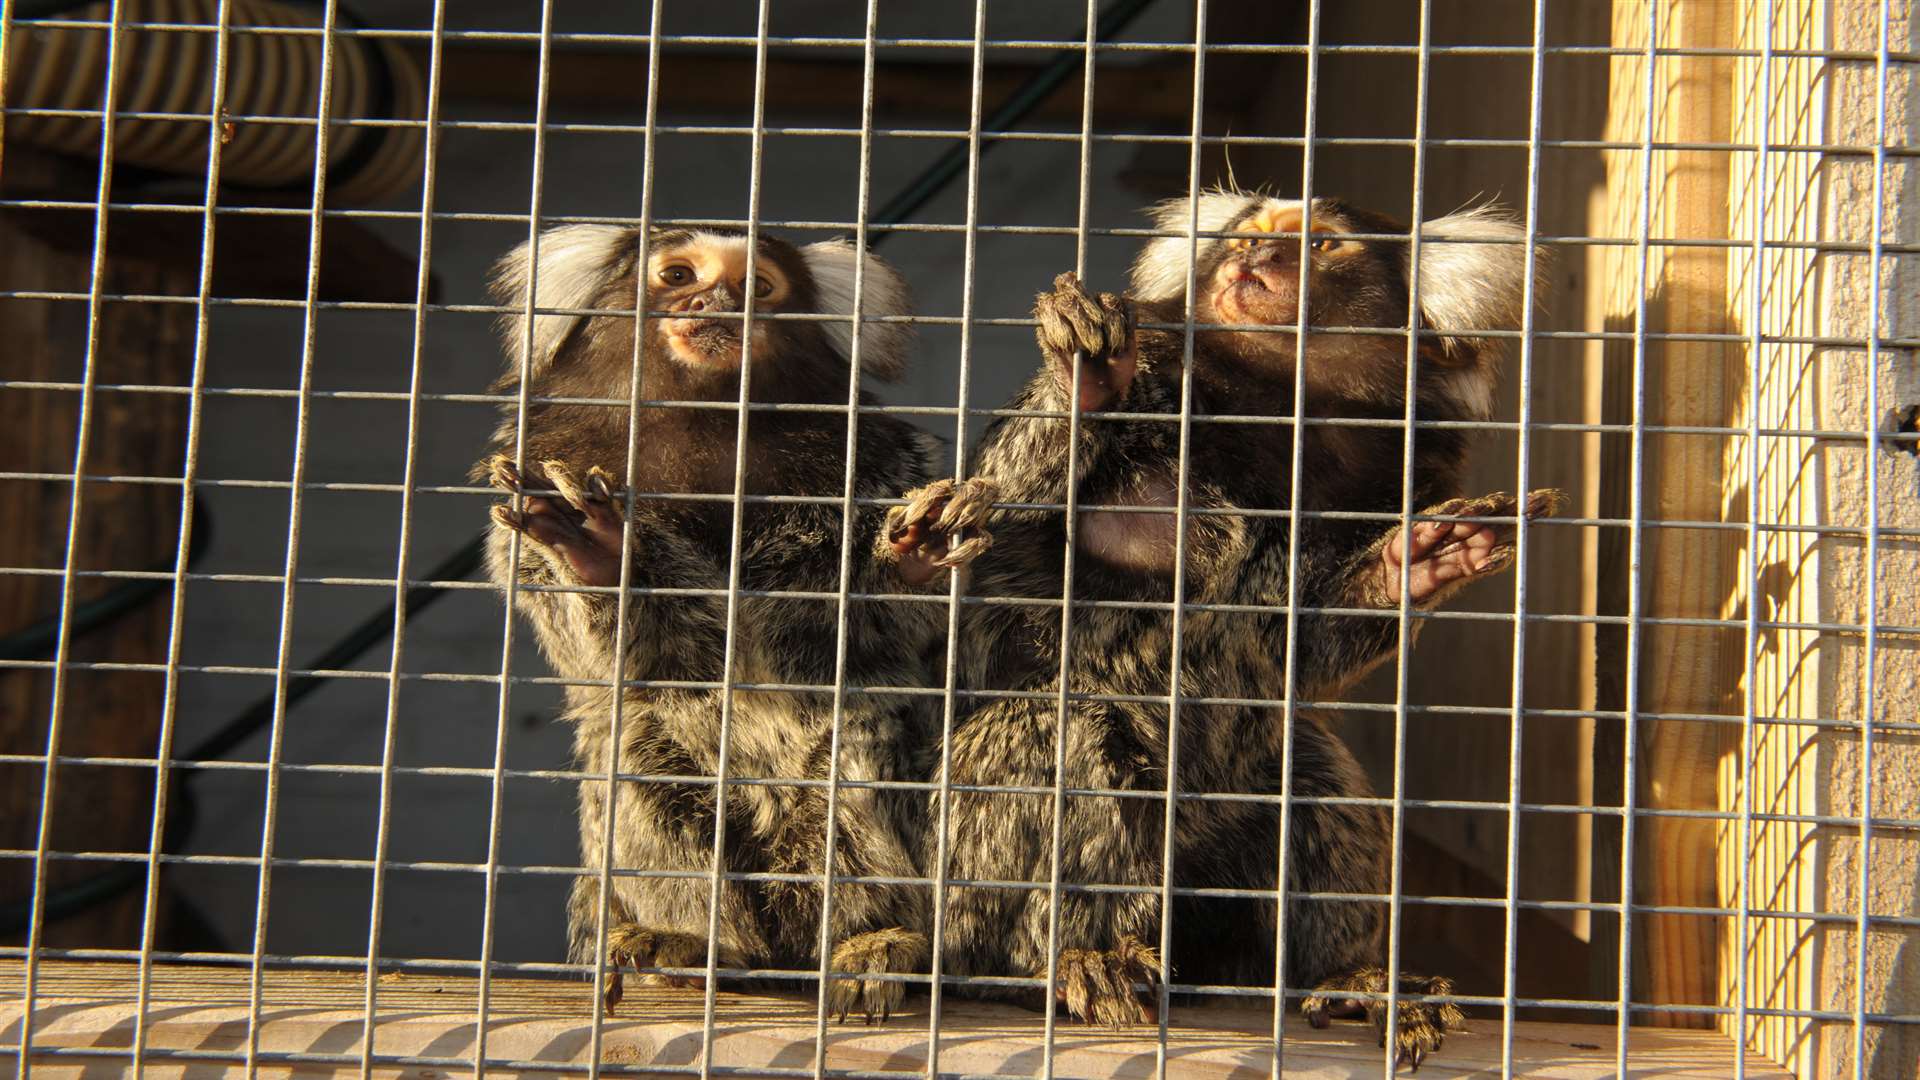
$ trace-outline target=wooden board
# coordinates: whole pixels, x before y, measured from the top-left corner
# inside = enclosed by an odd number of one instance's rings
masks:
[[[134,965],[48,961],[41,965],[33,1019],[34,1076],[65,1077],[124,1064],[134,1038]],[[249,1020],[247,968],[157,966],[147,1013],[148,1077],[241,1075]],[[264,1075],[357,1075],[364,1035],[364,976],[351,971],[270,971],[265,976],[259,1040]],[[476,986],[472,978],[395,973],[378,979],[374,1031],[375,1075],[418,1077],[468,1073],[476,1052]],[[570,1075],[589,1058],[591,989],[583,981],[495,979],[490,990],[485,1049],[489,1075]],[[721,993],[717,1007],[713,1065],[731,1070],[812,1068],[815,1054],[815,1010],[812,997]],[[703,1048],[699,991],[632,988],[618,1018],[605,1022],[600,1060],[620,1072],[699,1064]],[[1041,1016],[1013,1006],[948,1000],[943,1009],[938,1065],[942,1074],[1033,1075],[1041,1071]],[[1168,1038],[1169,1073],[1185,1077],[1254,1077],[1270,1075],[1271,1013],[1259,1007],[1175,1008]],[[928,1043],[927,1000],[917,993],[887,1025],[828,1025],[826,1067],[835,1070],[925,1072]],[[1516,1070],[1536,1078],[1596,1078],[1613,1074],[1614,1027],[1600,1025],[1520,1024],[1515,1033]],[[1151,1029],[1122,1033],[1061,1024],[1056,1043],[1055,1072],[1062,1077],[1148,1077],[1157,1071],[1157,1042]],[[1382,1060],[1368,1026],[1343,1022],[1318,1033],[1290,1016],[1283,1046],[1285,1076],[1318,1077],[1380,1076]],[[1636,1029],[1629,1044],[1638,1075],[1705,1078],[1732,1075],[1731,1045],[1715,1033]],[[1476,1021],[1419,1070],[1423,1079],[1479,1076],[1500,1071],[1498,1023]],[[0,1065],[18,1061],[23,979],[19,960],[0,961]],[[1750,1057],[1747,1076],[1772,1079],[1785,1075]]]
[[[68,555],[69,523],[81,393],[10,386],[0,392],[0,472],[61,475],[59,480],[0,480],[0,568],[60,569]],[[71,554],[77,571],[170,569],[182,504],[178,485],[93,482],[85,485]],[[154,795],[152,769],[64,765],[55,774],[51,847],[56,850],[145,851],[149,840]],[[160,732],[163,679],[149,672],[71,671],[63,685],[65,717],[57,752],[67,755],[152,757]],[[96,393],[85,472],[94,475],[177,477],[182,473],[188,405],[182,394]],[[102,304],[93,356],[96,383],[182,386],[191,381],[196,310],[184,304]],[[88,356],[88,313],[84,303],[0,299],[4,377],[13,381],[79,382]],[[61,244],[19,228],[19,215],[0,212],[0,291],[87,290],[90,283],[93,214]],[[168,590],[70,643],[70,660],[87,662],[165,659],[172,595]],[[0,669],[0,754],[46,754],[54,679],[47,668]],[[128,946],[137,941],[144,911],[140,893],[110,899],[48,926],[43,941],[50,945]],[[34,850],[43,806],[45,771],[39,764],[0,764],[0,848]],[[91,193],[98,167],[14,149],[7,158],[4,191],[9,198],[31,192]],[[0,634],[11,635],[58,615],[62,601],[59,576],[0,573]],[[191,295],[196,264],[132,256],[106,261],[102,286],[109,293]],[[32,860],[0,859],[0,904],[27,900],[35,883]],[[51,864],[45,880],[58,887],[97,873],[98,863]],[[120,582],[88,577],[76,583],[72,600],[83,605],[125,586]],[[0,924],[0,942],[22,941],[25,927]],[[51,648],[31,651],[30,660],[51,660]]]
[[[1639,149],[1606,150],[1607,196],[1588,229],[1590,235],[1624,239],[1724,239],[1729,231],[1728,152],[1661,146],[1728,142],[1733,113],[1732,59],[1718,55],[1658,55],[1648,82],[1648,14],[1658,19],[1656,48],[1698,50],[1737,43],[1737,6],[1662,0],[1654,6],[1615,5],[1611,44],[1627,50],[1610,59],[1612,85],[1606,138],[1632,144],[1652,138],[1651,163]],[[1604,709],[1624,709],[1630,680],[1638,686],[1638,711],[1671,714],[1738,713],[1731,691],[1743,635],[1710,627],[1642,624],[1637,631],[1637,666],[1629,670],[1624,633],[1613,628],[1599,636],[1598,699]],[[1656,245],[1642,259],[1637,246],[1611,246],[1603,257],[1606,330],[1660,334],[1727,333],[1735,329],[1727,311],[1728,253],[1723,247]],[[1609,340],[1605,352],[1603,416],[1609,422],[1660,426],[1721,425],[1729,415],[1722,373],[1745,359],[1738,347],[1715,341]],[[1599,565],[1603,614],[1627,614],[1630,585],[1638,583],[1640,618],[1718,618],[1735,556],[1728,534],[1710,529],[1641,525],[1641,574],[1632,578],[1627,529],[1603,530]],[[1634,470],[1642,483],[1642,520],[1717,523],[1722,515],[1723,440],[1716,436],[1646,434],[1640,459],[1632,460],[1626,435],[1608,436],[1603,453],[1601,511],[1609,518],[1629,518]],[[1712,917],[1641,913],[1634,924],[1633,997],[1655,1003],[1712,1006],[1717,1000],[1718,927]],[[1636,808],[1711,810],[1718,807],[1719,727],[1709,723],[1640,719],[1635,727]],[[1711,907],[1717,902],[1715,829],[1705,818],[1636,818],[1631,900],[1646,905]],[[1601,775],[1623,776],[1625,747],[1616,724],[1597,744]],[[1705,1027],[1709,1014],[1666,1013],[1658,1022]],[[1635,410],[1635,365],[1643,366],[1644,412]],[[1596,895],[1618,894],[1618,880],[1595,886]]]
[[[1819,154],[1773,150],[1762,159],[1750,152],[1730,153],[1729,234],[1750,242],[1759,227],[1768,246],[1757,267],[1751,249],[1731,253],[1728,287],[1728,312],[1740,331],[1765,335],[1724,372],[1731,426],[1803,431],[1820,429],[1818,349],[1766,338],[1806,338],[1821,334],[1821,259],[1811,245],[1822,238],[1826,165]],[[1722,726],[1718,808],[1779,816],[1820,813],[1819,729],[1790,721],[1828,715],[1821,701],[1822,658],[1831,638],[1810,629],[1758,628],[1738,676],[1741,707],[1749,694],[1756,721],[1749,742],[1739,725]],[[1723,822],[1718,826],[1720,904],[1772,912],[1820,910],[1819,878],[1829,850],[1825,831],[1803,821]],[[1774,1010],[1816,1010],[1817,926],[1809,919],[1772,916],[1720,920],[1719,1003]],[[1810,527],[1821,523],[1821,452],[1810,436],[1766,435],[1726,440],[1722,494],[1727,520]],[[1734,143],[1805,147],[1826,143],[1828,60],[1806,56],[1740,58],[1734,70]],[[1820,587],[1825,571],[1817,533],[1759,530],[1751,537],[1741,534],[1721,617],[1796,623],[1820,622]],[[1826,47],[1826,6],[1816,0],[1747,0],[1740,5],[1741,47],[1814,52]],[[1804,1077],[1817,1076],[1815,1020],[1777,1015],[1749,1015],[1748,1042]],[[1722,1015],[1720,1030],[1733,1036],[1736,1017]]]

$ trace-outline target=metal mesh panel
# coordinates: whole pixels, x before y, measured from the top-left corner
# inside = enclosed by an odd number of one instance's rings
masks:
[[[1391,1069],[1408,1004],[1459,1003],[1471,1019],[1430,1061],[1524,1076],[1583,1023],[1581,1068],[1657,1070],[1696,1051],[1738,1075],[1912,1075],[1920,1036],[1915,950],[1913,707],[1916,396],[1911,75],[1920,53],[1910,4],[1500,3],[1497,26],[1458,6],[1291,3],[1261,16],[1183,0],[911,12],[829,2],[690,12],[678,6],[122,0],[0,8],[0,238],[0,330],[0,416],[19,421],[0,470],[23,539],[0,564],[0,681],[16,680],[0,725],[0,785],[28,793],[4,836],[0,1054],[34,1069],[208,1065],[832,1076],[973,1076],[966,1045],[982,988],[1051,1001],[1062,984],[1063,896],[1150,896],[1167,976],[1139,989],[1154,1016],[1125,1033],[1168,1076],[1218,1028],[1251,1040],[1239,1068],[1324,1065],[1298,1012],[1315,987],[1284,980],[1299,905],[1364,900],[1382,907],[1387,977],[1463,964],[1449,993],[1384,993],[1385,1049],[1364,1025],[1337,1025],[1358,1074]],[[1223,181],[1299,197],[1300,289],[1313,296],[1316,198],[1349,198],[1419,224],[1455,210],[1477,167],[1501,179],[1527,267],[1518,328],[1473,330],[1506,353],[1498,400],[1484,421],[1419,416],[1436,330],[1423,324],[1425,230],[1343,236],[1406,245],[1406,329],[1318,328],[1406,347],[1400,415],[1323,415],[1296,363],[1288,411],[1224,416],[1195,407],[1195,364],[1182,367],[1177,408],[1116,421],[1164,426],[1174,454],[1170,603],[1111,594],[1076,571],[1089,507],[1069,467],[1062,502],[999,507],[1060,515],[1061,595],[983,596],[957,573],[938,591],[863,592],[861,513],[906,504],[855,482],[862,422],[898,416],[945,440],[953,479],[974,477],[982,431],[1022,412],[1002,402],[1037,366],[1030,298],[1063,269],[1118,292],[1131,255],[1156,237],[1186,244],[1185,298],[1201,289],[1202,192]],[[739,229],[752,282],[764,236],[843,237],[896,261],[917,292],[913,316],[861,316],[876,287],[855,259],[849,375],[815,403],[710,402],[736,423],[727,492],[646,495],[726,523],[724,586],[637,583],[636,480],[614,586],[478,581],[486,506],[525,504],[469,477],[498,410],[518,460],[541,406],[623,409],[629,477],[655,397],[641,378],[646,293],[617,308],[494,303],[487,267],[522,241],[533,269],[554,225],[636,225],[640,268],[661,229]],[[1438,519],[1415,496],[1416,442],[1466,433],[1477,453],[1465,490],[1571,487],[1562,513],[1513,516],[1508,575],[1431,612],[1415,601],[1413,561],[1395,565],[1395,645],[1381,675],[1323,701],[1300,691],[1303,617],[1351,613],[1301,595],[1303,530],[1328,521],[1404,530]],[[708,887],[706,945],[673,1021],[698,1052],[645,1056],[597,1006],[618,967],[564,962],[567,883],[598,879],[594,952],[607,955],[617,879],[689,877]],[[1391,824],[1379,893],[1183,884],[1186,816],[1229,803],[1275,808],[1274,867],[1295,867],[1301,809],[1380,807]],[[1189,587],[1195,526],[1283,518],[1289,560],[1270,685],[1252,699],[1189,692],[1192,626],[1250,614]],[[924,889],[932,944],[925,970],[867,976],[908,986],[903,1058],[835,1057],[833,883]],[[1278,510],[1205,505],[1190,447],[1203,429],[1287,432],[1295,461],[1316,432],[1390,431],[1402,444],[1396,513],[1317,505],[1318,476],[1288,468]],[[621,664],[652,628],[615,603],[608,671],[594,680],[551,675],[521,617],[530,597],[571,592],[722,605],[717,679],[629,678]],[[567,686],[603,688],[616,747],[639,694],[717,691],[712,772],[638,775],[575,759],[552,718]],[[718,804],[705,870],[619,865],[613,838],[575,859],[574,794],[586,785],[701,786]],[[1052,847],[1032,881],[975,881],[950,871],[949,808],[976,790],[1045,799]],[[943,939],[954,886],[1047,896],[1044,969],[954,974]],[[544,397],[532,387],[538,315],[633,319],[633,374],[623,397]],[[758,790],[821,792],[826,874],[727,869],[729,799]],[[1272,977],[1230,985],[1182,980],[1175,914],[1194,898],[1272,904]],[[949,745],[976,709],[1025,698],[1055,713],[1050,785],[956,782]],[[719,940],[727,884],[818,889],[816,965],[730,966]],[[841,568],[834,590],[773,593],[744,576],[753,506],[832,508]],[[742,699],[781,694],[832,702],[823,776],[744,776],[730,753]],[[965,613],[988,607],[1058,609],[1059,672],[1044,686],[968,686]],[[1163,709],[1164,739],[1150,785],[1070,785],[1069,716],[1102,703]],[[738,648],[747,605],[777,595],[833,608],[830,681],[762,681]],[[1086,612],[1166,611],[1164,695],[1076,690]],[[1157,882],[1075,881],[1063,836],[1074,799],[1154,808]],[[891,781],[841,775],[847,710],[872,697],[922,701],[939,717],[925,775]],[[845,793],[913,792],[935,838],[916,877],[840,870]],[[1179,771],[1212,707],[1276,723],[1283,766],[1262,791],[1191,790]],[[837,492],[760,491],[749,440],[783,413],[847,418]],[[934,608],[945,630],[918,686],[867,686],[848,674],[858,605]],[[283,972],[347,972],[353,1032],[295,1050],[262,1039],[279,1017],[270,979]],[[233,979],[245,1037],[189,1049],[155,1042],[173,1000],[155,992],[193,964]],[[1296,716],[1329,714],[1378,791],[1296,792]],[[392,1050],[375,1033],[415,1003],[399,976],[460,980],[459,1040]],[[999,1074],[1078,1075],[1081,1029],[1050,1006],[1019,1022]],[[570,1059],[529,1058],[508,1032],[537,980],[578,987]],[[746,1065],[723,1048],[739,986],[779,996],[793,1048]],[[125,1037],[77,1041],[55,1011],[94,970],[126,973]],[[867,400],[858,360],[901,322],[921,335],[908,381]],[[153,320],[173,372],[126,362],[128,312]],[[89,545],[116,531],[152,540],[156,562],[130,565]],[[493,323],[517,318],[519,377],[500,390]],[[1210,324],[1190,298],[1180,321],[1140,324],[1178,337],[1189,360]],[[130,645],[97,632],[138,609],[167,612]],[[113,493],[159,490],[172,509],[134,522]],[[762,310],[748,288],[740,328],[837,319]],[[1184,222],[1150,228],[1137,208],[1185,196]],[[140,445],[142,409],[179,417],[178,434]],[[1061,414],[1069,447],[1100,417]],[[137,843],[88,824],[111,811]],[[122,902],[120,922],[72,921]]]

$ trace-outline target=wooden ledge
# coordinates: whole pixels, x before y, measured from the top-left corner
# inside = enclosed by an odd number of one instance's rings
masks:
[[[41,964],[33,1021],[34,1076],[92,1076],[124,1066],[132,1043],[136,969],[132,964],[49,961]],[[245,968],[157,965],[147,1014],[148,1077],[241,1075],[247,1045],[249,973]],[[266,1076],[358,1076],[363,1036],[365,978],[350,971],[275,970],[265,975],[258,1048]],[[477,986],[469,977],[389,973],[378,980],[374,1044],[377,1076],[419,1078],[467,1075],[475,1053]],[[580,981],[496,978],[490,987],[485,1051],[491,1076],[582,1075],[590,1039],[590,987]],[[816,1012],[811,998],[726,992],[718,997],[714,1065],[736,1075],[812,1069]],[[648,1066],[698,1066],[702,1051],[701,996],[695,991],[630,987],[620,1015],[604,1023],[601,1059],[611,1073],[663,1075]],[[1169,1036],[1169,1072],[1184,1077],[1254,1079],[1269,1075],[1271,1013],[1258,1007],[1176,1008]],[[942,1074],[1037,1075],[1041,1065],[1041,1017],[1018,1007],[948,999],[943,1008],[939,1063]],[[826,1064],[832,1070],[922,1072],[929,1040],[925,997],[916,995],[887,1025],[829,1024]],[[1611,1026],[1527,1023],[1515,1030],[1516,1066],[1531,1078],[1596,1078],[1612,1075],[1614,1030]],[[1379,1076],[1382,1058],[1367,1026],[1348,1022],[1317,1032],[1290,1015],[1284,1043],[1285,1075],[1318,1078]],[[1156,1033],[1119,1034],[1062,1024],[1057,1029],[1054,1069],[1061,1077],[1148,1078],[1156,1072]],[[1637,1028],[1630,1043],[1637,1076],[1706,1078],[1732,1075],[1732,1045],[1713,1032]],[[1499,1024],[1475,1020],[1423,1066],[1418,1076],[1437,1080],[1499,1073]],[[18,1059],[25,978],[19,960],[0,961],[0,1063]],[[1788,1075],[1749,1057],[1748,1076],[1770,1080]]]

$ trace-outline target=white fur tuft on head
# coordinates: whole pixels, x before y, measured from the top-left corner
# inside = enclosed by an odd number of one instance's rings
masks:
[[[594,307],[594,300],[619,270],[623,257],[638,249],[637,229],[617,226],[580,224],[552,228],[539,234],[536,267],[530,241],[520,244],[496,264],[490,282],[495,299],[502,305],[521,309],[501,318],[500,329],[509,359],[509,377],[517,377],[521,370],[522,352],[528,342],[525,309],[530,283],[535,291],[533,306],[537,309],[585,309]],[[552,362],[553,357],[578,322],[586,316],[538,312],[533,317],[532,350],[528,373],[537,373]]]
[[[884,380],[896,380],[903,374],[915,337],[914,327],[907,323],[880,323],[865,321],[877,317],[905,316],[911,313],[911,292],[900,272],[876,255],[860,252],[849,240],[837,239],[809,244],[798,248],[815,283],[821,314],[842,317],[818,324],[842,356],[852,360],[855,272],[865,261],[861,284],[860,367],[865,373]]]
[[[1525,254],[1526,228],[1511,212],[1492,204],[1481,204],[1426,223],[1421,230],[1418,298],[1422,314],[1431,330],[1463,336],[1438,339],[1444,354],[1473,362],[1442,366],[1440,379],[1466,416],[1483,419],[1493,415],[1499,341],[1472,336],[1477,332],[1518,329],[1522,323],[1529,266]],[[1533,273],[1544,269],[1546,252],[1537,250]]]
[[[1137,299],[1150,301],[1169,300],[1183,295],[1187,288],[1190,252],[1194,263],[1203,262],[1209,250],[1224,241],[1201,235],[1191,247],[1186,236],[1190,215],[1190,199],[1183,196],[1158,203],[1147,211],[1156,229],[1183,234],[1157,237],[1148,242],[1136,259],[1131,270],[1131,295]],[[1197,233],[1223,232],[1231,223],[1264,204],[1283,209],[1299,207],[1299,201],[1217,187],[1198,195]]]
[[[1518,329],[1522,319],[1528,268],[1525,252],[1526,228],[1509,210],[1487,203],[1430,221],[1422,225],[1418,293],[1421,310],[1432,329],[1447,333]]]

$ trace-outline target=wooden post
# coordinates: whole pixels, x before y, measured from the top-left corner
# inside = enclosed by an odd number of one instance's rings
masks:
[[[80,570],[150,570],[174,554],[181,490],[168,484],[90,483],[85,492],[72,558]],[[54,851],[148,851],[153,772],[149,767],[61,766],[54,801]],[[153,758],[161,713],[161,675],[149,673],[69,671],[60,754]],[[94,399],[89,474],[176,477],[182,469],[187,403],[181,394],[99,391]],[[192,368],[195,310],[191,304],[107,303],[102,307],[96,361],[96,382],[186,386]],[[9,379],[78,383],[85,361],[87,321],[84,302],[0,300],[0,328]],[[80,396],[76,390],[0,389],[0,470],[68,474],[73,466]],[[0,481],[0,567],[58,569],[66,559],[71,483],[65,480]],[[91,252],[48,244],[0,217],[0,289],[87,291]],[[71,660],[152,662],[166,656],[170,600],[164,595],[70,643]],[[45,754],[52,676],[46,669],[0,669],[0,751],[11,754]],[[48,925],[42,941],[50,946],[135,947],[139,942],[144,897],[138,889]],[[0,765],[0,846],[33,850],[42,811],[42,769],[37,765]],[[11,634],[59,612],[60,578],[0,573],[0,633]],[[192,262],[111,260],[104,285],[109,292],[191,295],[195,281]],[[34,882],[32,861],[0,860],[0,904],[29,900]],[[6,159],[10,189],[27,185],[29,168],[50,178],[56,168],[79,169],[15,149]],[[45,879],[54,888],[98,873],[111,864],[56,861]],[[76,586],[76,604],[100,597],[123,582],[91,577]]]
[[[1717,247],[1662,246],[1661,240],[1727,237],[1729,154],[1723,150],[1653,149],[1649,221],[1641,221],[1643,150],[1607,151],[1607,204],[1591,233],[1633,241],[1644,227],[1655,244],[1647,251],[1644,282],[1637,246],[1612,247],[1605,259],[1606,329],[1655,333],[1730,333],[1727,251]],[[1599,679],[1601,708],[1623,709],[1628,679],[1638,681],[1635,804],[1640,809],[1715,809],[1719,804],[1716,781],[1721,736],[1715,723],[1647,719],[1646,714],[1723,714],[1739,655],[1739,636],[1720,629],[1640,624],[1636,670],[1627,670],[1624,633],[1602,634]],[[1719,342],[1611,341],[1606,348],[1604,417],[1610,424],[1638,421],[1650,426],[1721,425],[1729,413],[1722,373],[1743,360],[1742,350]],[[1606,139],[1638,144],[1647,140],[1650,111],[1652,143],[1727,143],[1733,111],[1731,59],[1715,56],[1654,57],[1651,101],[1644,53],[1614,56]],[[1639,462],[1631,460],[1627,435],[1610,436],[1602,468],[1602,514],[1627,519],[1633,470],[1639,468],[1643,521],[1722,521],[1723,443],[1719,437],[1649,432]],[[1720,617],[1734,560],[1731,541],[1719,530],[1643,524],[1638,613],[1652,619]],[[1635,919],[1632,998],[1639,1003],[1715,1005],[1716,919],[1660,913]],[[1639,904],[1709,906],[1717,903],[1714,823],[1684,818],[1638,817],[1635,824],[1633,901]],[[1723,48],[1736,44],[1739,8],[1732,4],[1658,0],[1613,7],[1612,46],[1646,50],[1650,15],[1657,20],[1657,48]],[[1602,538],[1603,614],[1625,614],[1629,584],[1626,530],[1615,528]],[[1708,1016],[1661,1012],[1644,1018],[1661,1025],[1708,1026]],[[1620,740],[1602,738],[1602,772],[1621,776]],[[1635,362],[1644,363],[1644,410],[1634,415]]]

